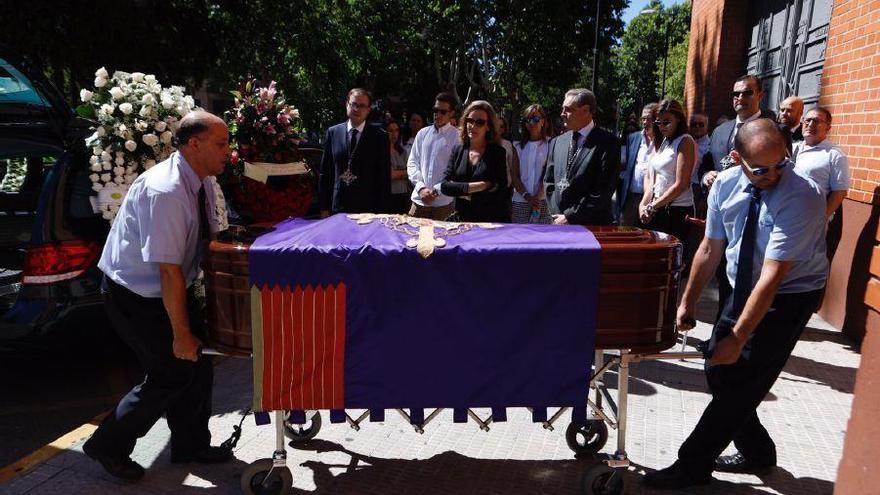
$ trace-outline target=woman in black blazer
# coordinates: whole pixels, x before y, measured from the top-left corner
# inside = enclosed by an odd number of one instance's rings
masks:
[[[506,151],[500,145],[500,134],[497,128],[494,109],[488,102],[480,100],[471,103],[465,110],[460,125],[460,136],[462,143],[453,148],[449,163],[440,187],[443,194],[455,198],[455,210],[459,221],[482,222],[510,222],[510,212],[506,158]]]

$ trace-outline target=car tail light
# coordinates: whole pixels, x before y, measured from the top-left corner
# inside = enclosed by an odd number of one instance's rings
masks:
[[[29,247],[25,259],[22,282],[24,284],[45,284],[74,278],[85,272],[100,254],[100,247],[96,242],[78,241],[65,241]]]

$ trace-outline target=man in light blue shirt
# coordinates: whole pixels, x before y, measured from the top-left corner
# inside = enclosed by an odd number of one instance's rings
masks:
[[[825,244],[824,199],[813,182],[795,171],[787,159],[785,138],[772,120],[762,118],[744,124],[737,134],[731,157],[740,165],[719,173],[709,194],[706,235],[695,256],[690,277],[678,310],[677,323],[681,330],[693,327],[696,305],[700,295],[724,255],[727,261],[727,276],[734,289],[715,325],[707,351],[706,374],[712,397],[697,426],[679,450],[677,461],[668,468],[646,475],[645,483],[654,488],[675,489],[710,482],[712,471],[760,473],[770,470],[776,465],[776,446],[758,419],[756,410],[783,368],[807,322],[818,305],[828,272]],[[730,456],[719,456],[732,440],[739,452]]]
[[[171,434],[171,461],[175,463],[196,462],[210,463],[228,461],[233,455],[227,447],[211,447],[208,421],[211,415],[212,363],[209,357],[197,355],[204,335],[205,326],[190,288],[198,273],[200,260],[211,230],[213,182],[209,177],[222,173],[230,153],[227,127],[220,118],[202,111],[195,111],[183,117],[177,131],[178,151],[137,178],[130,188],[111,229],[98,267],[105,273],[103,296],[108,315],[121,339],[133,349],[146,373],[145,381],[130,391],[84,445],[83,450],[88,456],[100,462],[107,472],[122,479],[137,480],[144,476],[144,469],[130,458],[137,439],[145,435],[162,415],[166,416]]]

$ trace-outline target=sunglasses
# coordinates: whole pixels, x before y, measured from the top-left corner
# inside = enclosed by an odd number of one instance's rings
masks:
[[[772,170],[781,170],[785,168],[790,164],[790,160],[787,158],[785,158],[778,163],[774,165],[765,167],[746,167],[752,175],[759,177],[768,174]]]
[[[749,97],[754,95],[754,91],[751,89],[746,89],[748,90],[738,91],[732,91],[730,95],[734,98],[741,97]]]
[[[465,118],[464,120],[466,125],[472,125],[477,127],[481,127],[486,125],[488,122],[487,120],[483,119]]]
[[[536,116],[532,116],[522,120],[526,125],[535,124],[543,120],[543,117],[535,115]]]
[[[445,115],[451,110],[435,107],[431,109],[434,115],[435,114]]]
[[[823,124],[827,124],[827,122],[821,119],[810,117],[812,118],[807,118],[803,119],[803,123],[806,125],[810,125],[814,124],[816,125]]]
[[[672,124],[672,120],[655,120],[653,125],[656,125],[660,127],[664,127],[668,126]]]

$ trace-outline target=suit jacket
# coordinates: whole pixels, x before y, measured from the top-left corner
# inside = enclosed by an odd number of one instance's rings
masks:
[[[701,184],[703,175],[712,170],[721,171],[721,161],[733,148],[733,135],[735,128],[736,120],[732,119],[725,122],[716,128],[711,135],[709,151],[703,157],[702,163],[699,166],[699,175]],[[777,126],[782,132],[786,140],[788,151],[791,152],[792,146],[791,134],[787,127],[777,123]],[[760,118],[767,118],[776,122],[775,113],[769,110],[762,110]]]
[[[452,150],[449,163],[440,187],[443,194],[455,198],[455,208],[460,221],[493,222],[510,222],[510,202],[508,191],[506,149],[498,144],[489,143],[477,166],[471,165],[468,156],[469,147],[457,143]],[[488,181],[494,184],[490,189],[468,195],[468,182]]]
[[[624,170],[621,175],[620,185],[617,194],[617,211],[622,213],[634,176],[634,171],[638,153],[643,141],[643,131],[636,131],[627,135]]]
[[[389,145],[387,133],[379,127],[367,123],[351,158],[351,171],[358,178],[348,186],[339,178],[348,168],[349,158],[347,124],[343,122],[328,129],[325,137],[324,151],[320,168],[318,191],[319,208],[323,211],[353,213],[377,213],[389,211],[390,203],[390,166]]]
[[[576,157],[570,171],[566,171],[568,152],[571,145],[573,132],[569,131],[551,140],[545,175],[545,192],[549,213],[554,214],[563,214],[569,223],[585,225],[610,225],[613,219],[612,196],[618,180],[620,168],[618,139],[596,125],[587,136]],[[558,187],[564,179],[569,183],[568,187]]]

